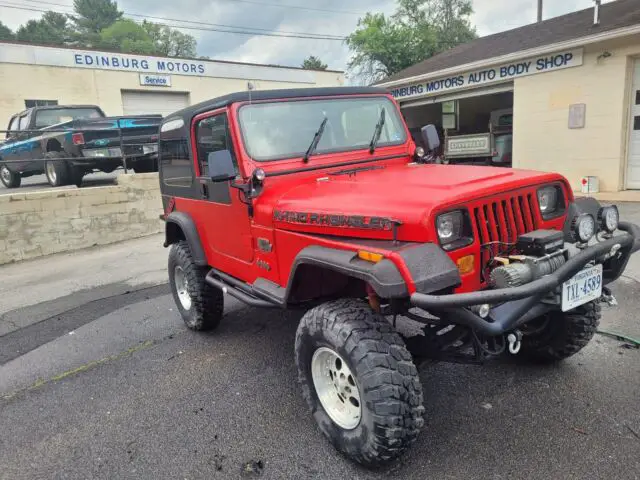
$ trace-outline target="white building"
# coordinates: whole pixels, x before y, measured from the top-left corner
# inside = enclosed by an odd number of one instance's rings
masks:
[[[567,177],[575,190],[580,190],[584,177],[597,177],[601,192],[616,192],[628,189],[640,189],[640,0],[618,0],[603,5],[481,38],[436,55],[381,82],[398,100],[410,128],[418,128],[427,123],[436,123],[452,135],[487,132],[492,112],[512,111],[513,167],[559,172]]]
[[[314,71],[297,68],[219,61],[171,58],[104,52],[71,48],[49,47],[27,44],[0,42],[0,125],[0,129],[6,128],[12,115],[32,106],[51,104],[97,104],[109,115],[160,114],[166,115],[191,104],[232,92],[246,90],[250,81],[256,89],[288,88],[344,85],[344,74],[338,71]]]

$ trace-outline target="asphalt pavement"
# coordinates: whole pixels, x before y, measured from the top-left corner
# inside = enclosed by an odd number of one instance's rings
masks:
[[[524,364],[514,359],[496,360],[483,366],[425,362],[419,368],[425,395],[426,425],[416,444],[400,461],[380,471],[366,471],[337,454],[319,432],[302,399],[293,360],[293,339],[301,313],[257,310],[227,298],[225,319],[217,331],[201,334],[188,331],[181,322],[165,281],[165,251],[157,249],[158,235],[115,247],[78,252],[74,265],[63,268],[73,258],[56,256],[0,268],[0,278],[8,278],[13,285],[4,288],[13,305],[0,310],[0,321],[9,319],[14,326],[0,340],[0,479],[58,478],[63,479],[223,479],[246,478],[285,479],[319,478],[486,479],[640,479],[640,352],[621,341],[598,335],[587,348],[562,364],[544,367]],[[620,306],[605,309],[602,328],[640,337],[637,311],[640,294],[640,258],[635,257],[624,277],[613,286]],[[107,282],[73,282],[75,265],[84,265],[81,279],[104,268]],[[624,205],[623,217],[639,222],[640,206]],[[21,285],[41,293],[17,298]],[[25,264],[25,275],[15,274]]]
[[[51,187],[47,181],[45,174],[23,178],[21,182],[21,187],[14,189],[8,189],[0,182],[0,195],[11,193],[23,193],[51,189],[61,189],[78,188],[75,186]],[[92,187],[109,185],[113,185],[118,174],[123,172],[123,170],[117,170],[110,173],[97,172],[86,175],[83,179],[83,187]]]

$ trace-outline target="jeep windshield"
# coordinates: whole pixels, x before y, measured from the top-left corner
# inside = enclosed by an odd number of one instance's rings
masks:
[[[45,109],[37,111],[35,124],[36,128],[44,128],[75,120],[102,118],[103,114],[96,108],[61,108],[57,109]]]
[[[388,97],[371,97],[284,101],[253,104],[242,106],[239,111],[239,120],[244,144],[248,154],[256,161],[265,161],[303,157],[324,119],[327,119],[324,131],[314,151],[314,155],[356,150],[369,148],[383,109],[386,117],[376,148],[404,143],[407,138],[406,130],[395,105]]]

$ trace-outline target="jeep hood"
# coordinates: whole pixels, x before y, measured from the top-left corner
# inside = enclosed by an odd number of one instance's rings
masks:
[[[288,188],[283,185],[282,192],[273,203],[273,221],[276,228],[302,232],[382,239],[391,238],[391,229],[388,224],[388,220],[400,221],[402,225],[398,230],[398,238],[402,240],[428,241],[428,231],[424,226],[431,223],[430,219],[436,214],[450,208],[463,205],[469,201],[490,197],[495,194],[551,182],[566,181],[558,174],[490,167],[426,164],[397,164],[382,166],[371,165],[342,174],[339,170],[311,179],[305,179]]]

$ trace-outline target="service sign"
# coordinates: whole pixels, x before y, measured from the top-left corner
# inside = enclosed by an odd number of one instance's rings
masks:
[[[171,76],[165,75],[154,75],[140,74],[140,85],[145,86],[171,87]]]
[[[397,100],[402,101],[413,98],[424,97],[444,94],[463,89],[476,87],[508,81],[520,77],[580,66],[583,64],[583,48],[536,57],[505,64],[490,68],[482,69],[407,86],[392,88],[391,93]]]

